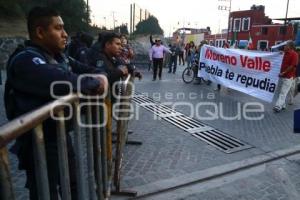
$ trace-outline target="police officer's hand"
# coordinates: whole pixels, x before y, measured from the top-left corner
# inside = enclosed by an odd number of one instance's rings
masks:
[[[122,72],[123,74],[123,76],[127,76],[128,74],[128,68],[124,65],[122,65],[118,67]]]
[[[102,94],[107,91],[108,87],[108,80],[106,76],[101,74],[97,75],[93,78],[95,78],[100,81],[100,84],[97,90],[97,94],[101,95]]]

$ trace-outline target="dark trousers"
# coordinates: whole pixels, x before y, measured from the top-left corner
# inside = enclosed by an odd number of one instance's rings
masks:
[[[180,66],[182,61],[183,65],[185,64],[184,56],[184,52],[180,52],[179,55],[179,64]]]
[[[169,72],[172,72],[173,71],[174,74],[176,72],[177,64],[177,56],[173,56],[170,58],[169,65]],[[173,70],[172,71],[172,66],[173,66]]]
[[[153,79],[156,79],[158,67],[159,69],[159,73],[158,75],[160,79],[162,74],[163,58],[153,58]]]

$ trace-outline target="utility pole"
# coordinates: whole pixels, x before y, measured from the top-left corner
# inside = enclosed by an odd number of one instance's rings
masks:
[[[133,9],[133,5],[131,3],[130,5],[130,29],[129,33],[131,34],[133,32],[132,29],[132,21],[133,11],[132,13]]]
[[[222,10],[221,11],[223,10],[228,11],[228,19],[227,34],[227,41],[225,42],[228,42],[229,37],[229,33],[230,29],[229,31],[230,25],[230,17],[232,2],[232,0],[219,0],[217,1],[222,1],[229,2],[229,6],[225,6],[221,5],[218,6],[218,10]]]
[[[114,16],[115,12],[116,11],[112,11],[113,19],[113,31],[115,28],[115,14]]]
[[[133,23],[132,28],[133,33],[135,30],[135,2],[133,5],[133,16],[132,25]]]
[[[286,10],[285,21],[284,23],[286,26],[287,22],[287,18],[289,5],[289,0],[287,0],[287,5]]]

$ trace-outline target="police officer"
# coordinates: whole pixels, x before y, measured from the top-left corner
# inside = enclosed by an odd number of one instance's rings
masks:
[[[97,68],[104,70],[107,74],[109,82],[111,86],[117,81],[121,78],[126,76],[133,71],[132,67],[127,65],[127,67],[119,58],[119,57],[122,51],[122,48],[120,35],[117,34],[112,32],[107,32],[102,35],[101,49],[96,59],[95,63]]]
[[[67,39],[67,34],[64,29],[64,24],[62,19],[58,13],[54,10],[46,7],[35,7],[29,13],[27,20],[28,30],[30,39],[26,44],[25,48],[17,50],[10,58],[7,65],[7,78],[5,90],[5,104],[9,119],[13,118],[37,108],[54,99],[50,92],[50,85],[56,81],[66,81],[71,83],[73,91],[78,91],[77,84],[79,77],[78,73],[98,73],[102,71],[93,67],[83,66],[73,60],[69,63],[62,53],[65,47]],[[49,184],[50,194],[50,200],[60,199],[58,190],[59,182],[58,156],[57,152],[56,135],[56,125],[54,120],[48,119],[43,123]],[[32,132],[27,133],[18,138],[13,148],[19,159],[19,168],[26,170],[27,179],[26,186],[30,191],[30,200],[38,199],[36,186],[35,171],[33,163]],[[108,83],[105,75],[97,74],[95,78],[89,77],[83,78],[80,82],[81,92],[87,94],[102,94],[107,88]],[[77,199],[76,195],[74,163],[74,155],[69,134],[67,134],[68,153],[69,161],[72,199]],[[69,93],[69,87],[60,84],[52,91],[57,95],[64,95]]]

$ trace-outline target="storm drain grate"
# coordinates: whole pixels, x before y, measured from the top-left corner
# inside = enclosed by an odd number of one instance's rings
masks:
[[[193,136],[209,144],[226,153],[231,153],[247,149],[252,148],[253,147],[237,139],[222,132],[218,130],[214,129],[214,130],[203,131],[192,134],[192,136]]]
[[[196,130],[205,128],[208,127],[204,124],[186,116],[182,114],[181,115],[172,117],[174,116],[166,117],[164,118],[165,120],[182,129],[187,132],[192,133]]]
[[[216,129],[196,120],[174,110],[165,105],[161,104],[146,96],[136,93],[135,94],[132,100],[139,105],[170,123],[185,131],[189,133],[196,138],[201,140],[214,147],[226,153],[232,153],[243,150],[248,149],[253,147],[221,131]]]
[[[157,104],[157,102],[152,99],[149,98],[145,96],[134,96],[132,100],[133,101],[137,103],[142,105],[143,104]]]
[[[141,105],[141,106],[157,115],[162,118],[170,116],[174,116],[181,115],[181,113],[179,113],[164,105],[160,104],[151,104],[147,105]]]

